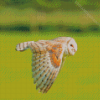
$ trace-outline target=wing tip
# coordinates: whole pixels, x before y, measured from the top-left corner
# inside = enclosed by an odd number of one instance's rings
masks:
[[[20,51],[21,52],[25,50],[19,50],[16,48],[15,47],[15,51]]]

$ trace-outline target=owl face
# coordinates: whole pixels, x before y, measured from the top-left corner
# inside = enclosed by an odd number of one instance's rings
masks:
[[[70,39],[67,45],[68,45],[68,54],[70,55],[74,55],[77,50],[77,45],[74,39]]]

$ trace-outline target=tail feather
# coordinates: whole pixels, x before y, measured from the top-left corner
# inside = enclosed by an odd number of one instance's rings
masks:
[[[29,42],[25,42],[17,44],[16,49],[18,51],[23,51],[29,48],[29,44],[32,43],[34,43],[34,41],[27,41]]]

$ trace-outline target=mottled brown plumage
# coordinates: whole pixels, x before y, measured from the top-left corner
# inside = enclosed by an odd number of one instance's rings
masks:
[[[61,37],[51,40],[40,40],[36,42],[32,41],[26,42],[21,43],[16,46],[16,50],[19,51],[23,51],[29,48],[31,49],[32,53],[32,74],[33,72],[32,77],[34,78],[34,82],[36,85],[36,89],[38,89],[43,93],[47,93],[47,92],[51,87],[55,80],[60,70],[63,65],[64,60],[67,55],[74,55],[77,50],[77,45],[74,39],[70,37]]]

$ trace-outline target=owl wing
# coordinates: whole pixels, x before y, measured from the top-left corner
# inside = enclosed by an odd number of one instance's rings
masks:
[[[30,45],[29,45],[31,50],[32,50],[33,53],[32,58],[32,72],[33,72],[32,76],[34,79],[34,83],[37,83],[36,88],[36,89],[40,89],[40,92],[45,93],[50,89],[56,78],[58,74],[62,63],[62,59],[64,50],[63,49],[63,45],[59,43],[55,42],[56,43],[49,41],[40,41],[38,42],[30,43]]]

